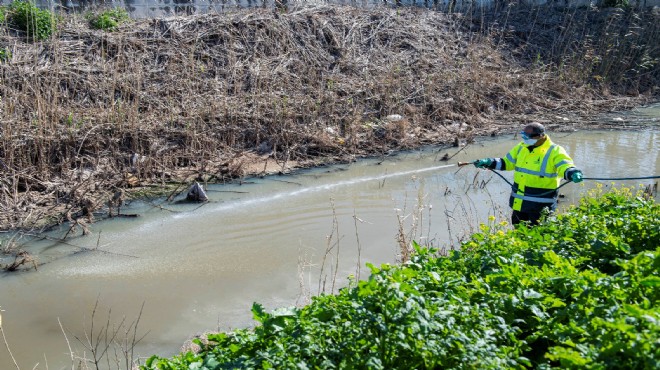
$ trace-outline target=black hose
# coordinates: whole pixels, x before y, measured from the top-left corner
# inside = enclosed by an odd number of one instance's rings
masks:
[[[583,177],[584,180],[610,180],[614,181],[621,180],[628,180],[649,179],[656,179],[660,178],[660,176],[656,175],[656,176],[636,177],[631,177],[611,178],[603,178],[587,177]]]
[[[654,175],[656,176],[634,177],[608,178],[587,177],[583,177],[583,180],[599,180],[604,181],[610,180],[614,181],[623,180],[631,180],[652,179],[656,179],[660,178],[660,175]],[[539,194],[534,194],[534,196],[540,197],[551,194],[567,184],[571,183],[571,181],[566,181],[553,190]],[[508,184],[512,187],[513,190],[514,185],[498,172],[492,169],[488,169],[492,172],[504,180]]]

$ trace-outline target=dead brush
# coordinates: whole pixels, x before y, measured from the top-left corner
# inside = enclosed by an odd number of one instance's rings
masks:
[[[326,236],[326,246],[320,265],[320,270],[318,279],[317,294],[335,294],[336,280],[338,272],[340,260],[340,242],[342,238],[339,232],[339,224],[334,199],[330,199],[330,203],[332,208],[333,217],[331,233]],[[326,269],[326,263],[328,265],[329,273]],[[329,291],[326,290],[330,284]],[[328,283],[328,279],[332,280]]]
[[[78,190],[100,206],[108,200],[109,189],[184,181],[192,176],[225,180],[231,176],[243,176],[239,168],[220,175],[215,170],[239,153],[249,153],[268,141],[274,148],[273,156],[282,167],[294,161],[338,160],[429,143],[447,143],[454,139],[453,123],[466,123],[473,133],[511,128],[528,114],[553,116],[567,110],[589,114],[596,108],[616,108],[641,102],[654,89],[660,76],[653,63],[657,58],[658,21],[646,13],[618,13],[609,18],[588,9],[562,12],[550,7],[509,6],[505,12],[452,14],[403,8],[372,8],[326,5],[279,13],[268,9],[248,9],[224,13],[135,21],[111,33],[92,31],[84,20],[66,16],[56,37],[47,42],[29,43],[0,31],[0,47],[11,48],[12,59],[0,65],[1,149],[0,229],[31,226],[61,218],[70,207],[75,215],[86,205],[75,196],[62,196]],[[635,98],[601,99],[606,87],[613,93],[635,91]],[[403,122],[383,128],[369,123],[380,122],[390,115],[403,115]],[[333,130],[332,141],[316,140],[329,128]],[[621,38],[624,48],[605,47]],[[25,206],[39,204],[44,213]],[[145,158],[134,166],[130,158]]]
[[[3,255],[13,257],[13,262],[5,264],[0,264],[0,269],[5,271],[12,272],[19,270],[21,266],[28,266],[32,267],[37,271],[37,259],[28,252],[22,249],[13,237],[3,242],[2,247],[0,251]]]
[[[17,370],[20,370],[20,368],[11,350],[5,334],[4,331],[2,323],[2,314],[1,312],[5,312],[1,308],[1,306],[0,306],[0,333],[2,336],[5,347],[11,358],[14,365]]]
[[[135,369],[140,367],[140,360],[136,352],[137,345],[145,338],[148,333],[140,334],[138,329],[144,310],[144,302],[135,320],[129,321],[125,316],[118,320],[113,319],[110,308],[105,319],[96,317],[100,302],[97,299],[88,322],[83,323],[83,334],[77,334],[65,329],[58,317],[59,325],[68,347],[72,369],[83,370],[118,369]],[[75,342],[70,341],[69,336],[74,338]],[[76,346],[76,342],[83,348],[81,349]]]
[[[0,269],[5,271],[12,272],[17,271],[22,266],[30,266],[37,270],[37,259],[28,252],[22,249],[16,241],[14,237],[12,237],[2,243],[2,247],[0,250],[1,254],[13,257],[13,262],[5,264],[0,264]]]
[[[5,255],[15,254],[18,249],[19,249],[18,245],[13,237],[8,239],[1,243],[0,244],[1,247],[0,252]]]
[[[5,265],[0,266],[3,270],[11,272],[16,271],[23,265],[28,265],[32,267],[37,271],[37,260],[27,252],[23,250],[19,250],[15,255],[12,263]]]
[[[429,194],[425,193],[422,186],[419,185],[415,205],[411,211],[407,212],[407,194],[404,200],[404,204],[402,208],[397,210],[397,218],[398,226],[396,239],[399,249],[398,261],[403,264],[409,261],[413,252],[413,241],[424,243],[420,240],[424,238],[424,213],[427,209],[429,220],[429,231],[430,233],[431,223],[430,225],[432,205],[428,204]],[[428,243],[428,236],[426,241]]]
[[[646,199],[652,199],[656,196],[658,195],[658,183],[657,181],[642,187],[642,196]]]

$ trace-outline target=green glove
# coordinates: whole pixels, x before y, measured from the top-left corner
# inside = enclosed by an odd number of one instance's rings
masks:
[[[478,168],[488,168],[493,162],[494,161],[490,158],[486,158],[482,159],[476,160],[472,163]]]
[[[575,170],[571,175],[571,181],[575,183],[579,183],[579,182],[583,181],[583,175],[581,171],[579,170]]]

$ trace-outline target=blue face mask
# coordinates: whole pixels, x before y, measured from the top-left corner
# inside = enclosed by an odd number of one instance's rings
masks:
[[[528,136],[525,132],[521,132],[521,136],[523,140],[523,142],[527,145],[536,145],[539,139],[533,139]]]

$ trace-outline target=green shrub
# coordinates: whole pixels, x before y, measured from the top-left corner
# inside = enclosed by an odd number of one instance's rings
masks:
[[[5,23],[6,19],[6,13],[7,11],[5,6],[0,6],[0,23]]]
[[[44,40],[48,38],[53,34],[56,27],[56,20],[53,14],[47,10],[40,10],[34,3],[22,1],[14,1],[8,6],[6,16],[10,24],[20,30],[26,32],[28,39],[37,40]]]
[[[12,55],[10,50],[6,48],[1,48],[0,51],[0,62],[6,62],[10,60]]]
[[[207,336],[208,342],[195,341],[202,348],[199,353],[184,353],[169,359],[152,356],[142,369],[310,368],[435,369],[611,368],[655,369],[660,359],[657,343],[660,339],[660,245],[660,208],[655,202],[625,191],[618,191],[586,199],[569,212],[532,229],[507,230],[505,225],[486,225],[458,250],[445,257],[438,257],[436,251],[416,246],[416,253],[407,265],[374,267],[368,281],[353,282],[337,294],[315,297],[307,307],[279,309],[267,314],[261,305],[254,304],[252,311],[258,325],[252,330],[244,329]]]
[[[121,8],[114,8],[116,9],[106,10],[99,14],[90,16],[89,21],[92,28],[108,31],[114,30],[121,24],[126,22],[130,19],[128,14],[125,9]]]

